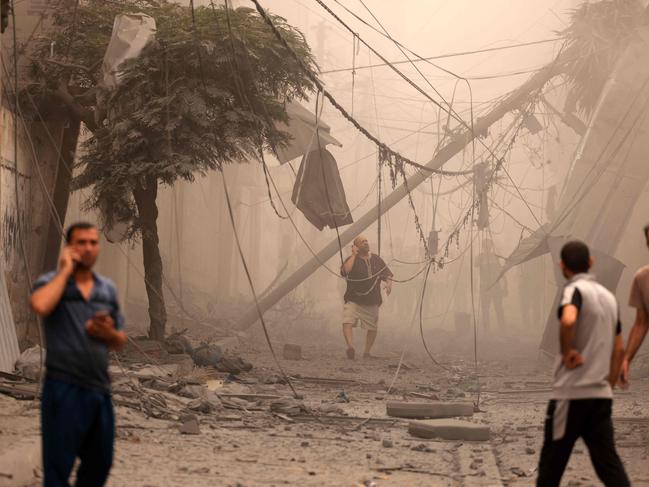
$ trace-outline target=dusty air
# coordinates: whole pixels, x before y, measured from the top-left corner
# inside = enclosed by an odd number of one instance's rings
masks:
[[[648,486],[649,320],[649,0],[403,0],[0,0],[0,156],[0,487],[349,486]]]

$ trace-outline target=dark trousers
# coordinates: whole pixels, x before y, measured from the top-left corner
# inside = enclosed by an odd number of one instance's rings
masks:
[[[47,378],[44,385],[41,408],[42,444],[44,487],[69,487],[69,479],[76,457],[81,461],[77,474],[76,487],[97,487],[105,485],[113,460],[114,424],[114,415],[110,394],[87,389],[79,386]]]
[[[537,487],[549,487],[558,486],[567,464],[576,440],[581,437],[587,446],[593,466],[600,480],[608,487],[622,487],[631,486],[624,467],[615,449],[613,425],[611,417],[612,399],[584,399],[582,400],[558,401],[552,400],[549,404],[545,423],[544,442],[541,453],[537,483]],[[565,426],[565,431],[561,438],[553,439],[554,428],[563,429],[562,422]]]

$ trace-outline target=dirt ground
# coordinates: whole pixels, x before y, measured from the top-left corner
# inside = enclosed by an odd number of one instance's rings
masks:
[[[320,343],[302,344],[304,360],[280,360],[307,408],[315,415],[274,415],[268,406],[274,399],[263,399],[206,414],[199,414],[200,434],[180,434],[179,421],[149,418],[130,407],[116,406],[117,434],[115,462],[108,485],[112,487],[205,486],[270,486],[289,485],[312,486],[421,486],[534,485],[550,378],[548,366],[539,367],[535,347],[512,340],[492,343],[483,348],[479,369],[479,387],[470,354],[450,350],[437,357],[449,370],[436,366],[425,353],[408,352],[396,379],[395,374],[401,353],[384,342],[377,351],[378,359],[347,361],[339,341],[323,339]],[[484,442],[422,440],[408,435],[407,421],[386,416],[386,400],[425,401],[437,397],[441,400],[477,401],[480,388],[480,411],[467,420],[490,426],[491,440]],[[629,391],[617,392],[614,409],[617,445],[634,485],[649,485],[649,416],[646,412],[646,401],[649,397],[649,379],[636,379]],[[240,344],[238,352],[255,366],[251,372],[239,375],[240,382],[222,389],[290,398],[291,392],[286,384],[277,383],[277,369],[262,342]],[[0,455],[17,444],[38,445],[38,412],[33,403],[0,396]],[[599,485],[583,442],[576,446],[564,478],[564,485]],[[3,477],[0,464],[0,485],[17,485],[14,480]],[[225,379],[226,374],[210,374],[211,378]],[[39,485],[38,476],[26,485]],[[387,390],[394,379],[394,386],[388,395]]]

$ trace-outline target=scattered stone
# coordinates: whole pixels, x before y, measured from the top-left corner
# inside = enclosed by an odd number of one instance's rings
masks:
[[[35,381],[39,380],[41,369],[41,348],[37,345],[26,350],[19,356],[15,363],[15,369],[18,373],[20,375],[30,380]],[[43,361],[44,359],[45,351],[43,351]]]
[[[322,403],[320,407],[319,406],[319,410],[322,414],[329,415],[343,415],[344,411],[341,407],[334,403]]]
[[[411,451],[427,452],[429,453],[434,452],[437,450],[433,449],[422,443],[421,444],[411,447]]]
[[[201,366],[207,366],[216,365],[220,360],[223,356],[223,350],[219,347],[212,345],[202,345],[193,351],[192,357],[196,365]]]
[[[461,416],[472,416],[474,411],[473,403],[467,402],[431,402],[419,403],[397,402],[390,401],[386,403],[387,416],[420,419],[431,418],[447,418]]]
[[[528,455],[534,455],[536,453],[535,449],[531,448],[532,447],[528,447],[525,449],[525,453]]]
[[[186,385],[176,392],[177,395],[188,398],[193,399],[199,399],[204,395],[207,390],[206,386],[198,385],[194,385],[190,384]]]
[[[336,402],[339,403],[349,403],[350,401],[349,397],[347,395],[343,389],[337,396],[336,398]]]
[[[309,442],[308,441],[304,441],[302,442],[301,443],[301,447],[307,447],[309,446]]]
[[[170,354],[187,354],[191,356],[193,352],[193,349],[189,340],[184,334],[184,331],[167,336],[165,340],[163,345],[166,351]]]
[[[382,444],[383,447],[386,448],[392,448],[394,445],[392,440],[388,439],[383,439]]]
[[[226,355],[214,366],[217,370],[235,375],[252,370],[253,366],[248,362],[240,357],[232,355]]]
[[[282,414],[289,416],[308,412],[308,410],[303,403],[292,398],[286,398],[271,402],[269,411]]]
[[[283,358],[287,360],[303,360],[301,347],[299,345],[289,344],[285,344],[283,348]]]
[[[489,440],[490,436],[490,432],[489,427],[472,423],[465,421],[450,419],[411,422],[408,429],[409,433],[416,437],[427,438],[440,438],[450,440],[483,441]]]
[[[179,429],[180,433],[183,434],[197,435],[200,434],[200,429],[198,420],[196,416],[192,415],[186,415],[181,418],[182,423]]]
[[[513,474],[519,477],[527,477],[527,475],[525,471],[518,467],[512,467],[510,470]]]

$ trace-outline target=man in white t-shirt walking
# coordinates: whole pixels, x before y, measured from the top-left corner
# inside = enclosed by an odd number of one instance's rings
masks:
[[[555,369],[552,397],[548,407],[545,424],[544,439],[538,470],[537,487],[558,487],[576,440],[581,437],[587,445],[592,463],[599,478],[607,487],[625,487],[631,485],[615,448],[614,434],[611,416],[613,388],[619,375],[624,353],[618,305],[614,295],[596,281],[593,275],[589,274],[592,263],[588,247],[583,242],[573,241],[564,245],[561,251],[561,265],[563,274],[568,281],[564,288],[558,312],[560,323],[560,350]]]

